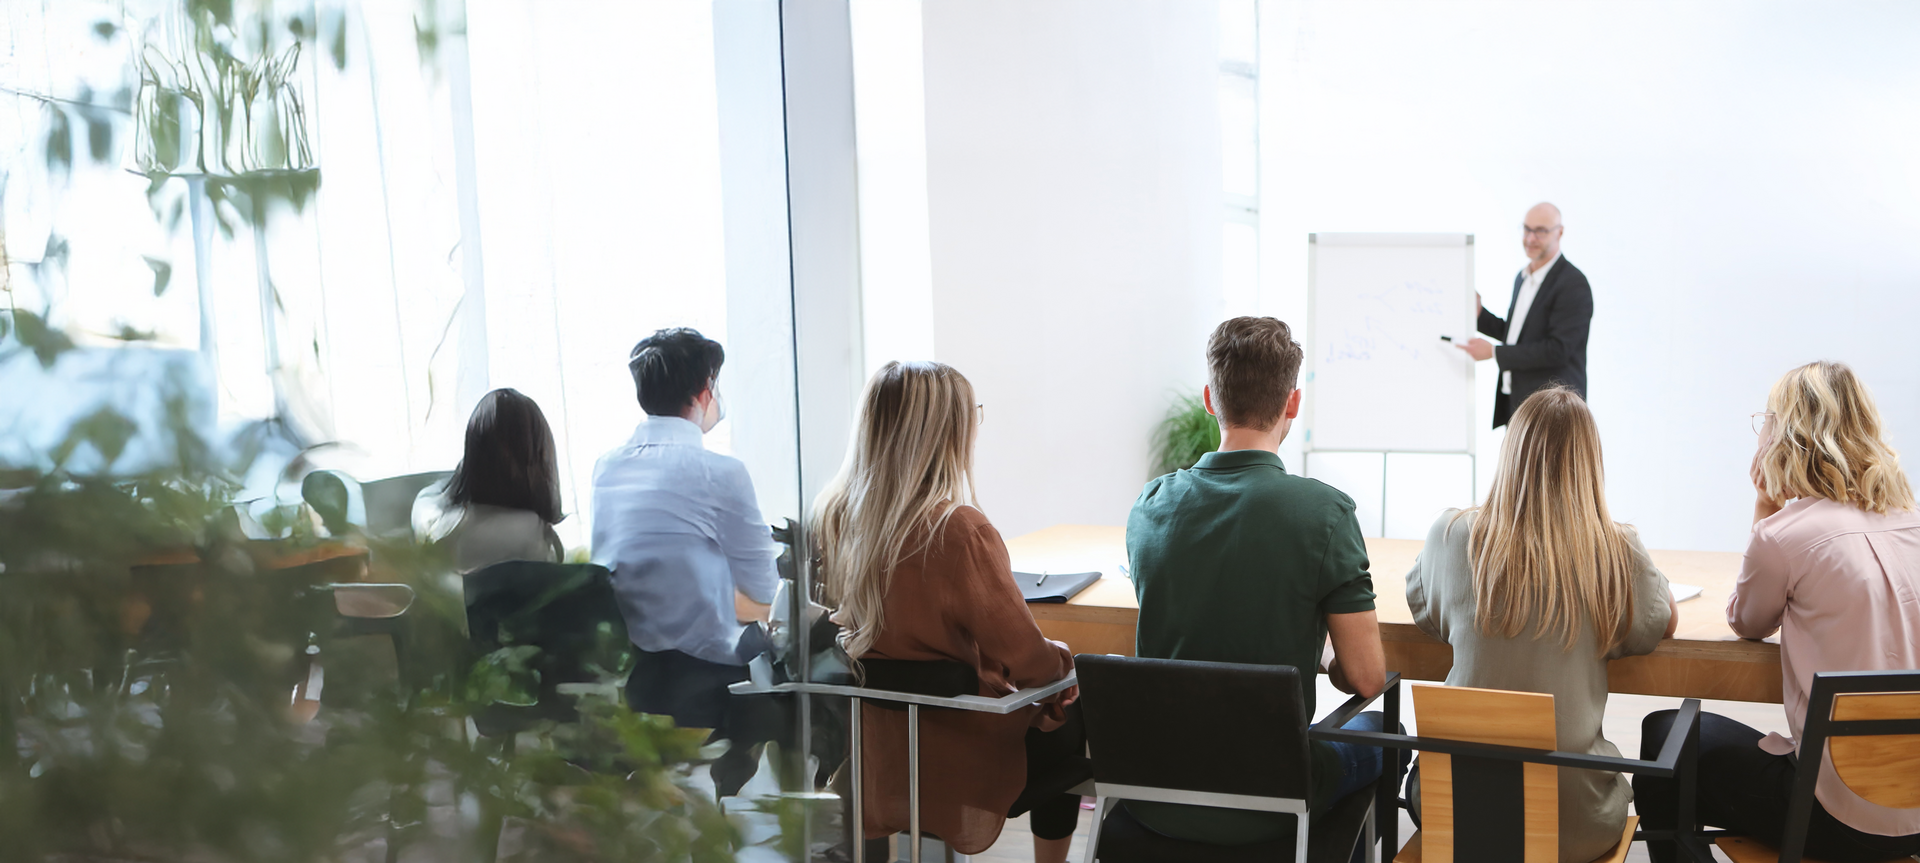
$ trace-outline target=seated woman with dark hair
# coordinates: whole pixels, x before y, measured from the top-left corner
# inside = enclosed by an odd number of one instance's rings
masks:
[[[463,574],[505,560],[561,561],[564,550],[552,526],[562,520],[556,452],[553,435],[537,403],[514,389],[504,388],[487,393],[477,405],[467,426],[463,458],[448,481],[423,491],[421,498],[436,498],[443,511],[428,525],[424,539],[450,547],[456,568]]]

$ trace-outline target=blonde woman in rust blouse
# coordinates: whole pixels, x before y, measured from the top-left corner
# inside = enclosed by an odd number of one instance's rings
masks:
[[[1061,679],[1073,668],[1068,647],[1043,637],[1023,602],[1002,537],[970,501],[972,456],[979,418],[971,385],[959,372],[942,363],[889,363],[878,371],[866,387],[846,464],[817,500],[813,517],[824,578],[848,655],[857,659],[964,662],[977,668],[981,696],[994,697]],[[1058,789],[1027,788],[1027,777],[1048,774],[1042,765],[1082,756],[1084,743],[1066,708],[1078,694],[1075,687],[1049,703],[1006,715],[937,710],[921,715],[922,826],[960,853],[976,854],[993,845],[1008,818],[1030,810],[1037,863],[1064,862],[1078,816],[1078,798]],[[868,706],[864,706],[864,836],[878,839],[909,828],[905,713]]]

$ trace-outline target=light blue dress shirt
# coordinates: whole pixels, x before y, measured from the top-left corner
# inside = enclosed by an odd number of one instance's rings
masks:
[[[697,424],[678,417],[652,416],[639,425],[628,443],[604,455],[596,465],[593,481],[592,557],[611,571],[632,644],[648,652],[675,650],[715,663],[743,665],[735,649],[744,628],[735,620],[734,590],[760,603],[771,603],[777,582],[777,546],[762,518],[747,469],[738,459],[706,450]]]

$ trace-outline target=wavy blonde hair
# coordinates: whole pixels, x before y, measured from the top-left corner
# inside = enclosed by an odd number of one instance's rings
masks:
[[[1781,501],[1793,498],[1820,497],[1878,513],[1914,509],[1914,497],[1896,453],[1885,438],[1882,418],[1868,391],[1846,364],[1821,360],[1789,371],[1771,388],[1767,406],[1772,415],[1770,433],[1757,458],[1766,497]]]
[[[1527,631],[1562,636],[1568,651],[1577,643],[1583,622],[1591,622],[1602,656],[1620,643],[1627,631],[1637,565],[1631,528],[1611,521],[1605,498],[1601,447],[1597,427],[1584,401],[1570,389],[1552,386],[1529,397],[1514,415],[1502,447],[1500,461],[1486,503],[1454,517],[1477,511],[1468,539],[1478,628],[1485,634],[1513,638]]]
[[[870,649],[884,624],[884,599],[898,562],[928,548],[958,505],[974,503],[971,459],[978,425],[971,382],[954,368],[937,362],[888,363],[876,372],[865,388],[846,460],[838,474],[816,499],[811,517],[828,601],[840,609],[842,647],[856,660]]]

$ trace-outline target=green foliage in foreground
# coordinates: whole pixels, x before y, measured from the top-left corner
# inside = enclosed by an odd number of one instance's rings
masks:
[[[1217,450],[1221,440],[1220,430],[1215,418],[1207,412],[1201,399],[1196,395],[1186,395],[1178,398],[1156,430],[1153,443],[1154,475],[1160,475],[1192,467],[1205,453]]]
[[[452,846],[452,859],[489,860],[503,820],[528,860],[729,861],[736,836],[708,795],[686,788],[687,765],[702,759],[703,731],[678,729],[664,718],[636,715],[612,697],[582,695],[582,721],[539,724],[511,746],[473,736],[468,717],[494,703],[521,701],[531,682],[511,679],[529,647],[474,660],[465,653],[464,608],[446,561],[431,549],[323,534],[312,517],[300,514],[293,539],[265,543],[242,536],[231,505],[235,485],[220,471],[185,468],[120,479],[13,472],[0,495],[0,808],[0,861],[46,861],[62,854],[97,859],[316,862],[364,854],[382,840]],[[277,560],[324,544],[366,545],[372,581],[407,583],[415,589],[406,655],[398,667],[385,639],[342,635],[331,594],[315,585],[343,579],[338,563],[287,567]],[[295,687],[308,679],[312,655],[325,667],[323,704],[311,720],[293,713]]]

